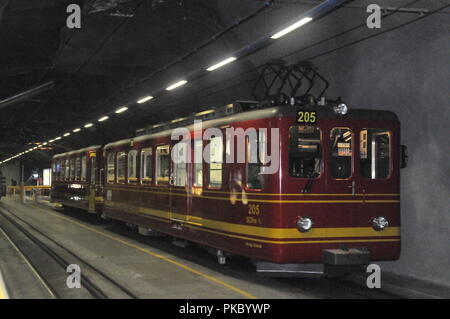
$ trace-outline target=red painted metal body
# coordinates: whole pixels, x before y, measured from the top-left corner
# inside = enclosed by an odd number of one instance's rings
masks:
[[[226,118],[222,119],[219,127],[250,128],[280,128],[279,141],[268,139],[268,143],[279,143],[280,167],[277,173],[264,176],[264,188],[259,190],[245,188],[246,163],[224,163],[222,174],[222,186],[218,188],[208,188],[208,163],[203,163],[203,187],[193,187],[193,164],[187,164],[187,182],[185,187],[177,187],[168,182],[157,185],[154,178],[151,182],[142,183],[140,159],[137,163],[137,178],[131,182],[115,180],[105,184],[105,199],[104,214],[108,217],[134,224],[177,237],[254,259],[279,263],[302,263],[321,262],[323,249],[347,247],[364,247],[369,250],[371,260],[396,260],[400,253],[400,220],[399,167],[400,127],[395,115],[384,118],[373,111],[374,119],[369,116],[358,116],[367,111],[361,110],[353,117],[351,112],[347,117],[332,116],[328,113],[321,117],[320,112],[316,125],[321,129],[323,150],[321,175],[313,181],[310,193],[301,193],[308,179],[293,177],[288,174],[289,158],[288,150],[289,128],[298,124],[293,112],[278,113],[267,110],[264,116],[252,116],[252,112],[247,112],[239,118],[235,116],[228,123]],[[359,149],[360,130],[364,128],[381,128],[389,130],[391,135],[390,173],[387,179],[368,179],[360,176]],[[342,180],[331,178],[329,164],[330,130],[336,127],[348,127],[353,132],[352,177]],[[155,148],[159,145],[173,145],[177,141],[171,141],[170,133],[166,134],[160,133],[110,144],[104,148],[104,158],[113,153],[137,150],[139,159],[142,148],[153,148],[153,171],[155,171]],[[301,215],[310,217],[314,224],[310,231],[302,233],[296,228],[296,221]],[[382,231],[372,229],[371,219],[378,216],[385,216],[389,221],[389,227]]]

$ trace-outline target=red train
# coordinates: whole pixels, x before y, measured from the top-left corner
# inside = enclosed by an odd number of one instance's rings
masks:
[[[142,234],[159,233],[212,248],[222,264],[230,254],[245,256],[253,260],[259,272],[299,272],[320,273],[329,266],[368,264],[370,261],[397,260],[400,254],[400,184],[399,173],[402,156],[400,141],[400,125],[397,117],[393,112],[369,110],[347,110],[345,105],[307,107],[281,106],[243,111],[237,103],[224,108],[200,113],[194,118],[176,120],[168,125],[155,128],[148,134],[107,144],[102,148],[98,146],[54,156],[53,171],[52,201],[77,207],[137,226]],[[204,137],[207,128],[216,128],[226,136],[227,129],[244,129],[255,128],[258,134],[245,137],[245,158],[243,162],[227,163],[227,156],[233,150],[238,154],[238,144],[220,136]],[[189,156],[189,163],[179,163],[170,155],[177,141],[170,139],[174,127],[188,127],[191,141],[177,156]],[[279,167],[274,174],[261,174],[266,162],[262,150],[264,146],[279,153]],[[201,131],[193,126],[194,119],[204,119]],[[253,163],[248,159],[256,144],[257,161]],[[206,149],[210,149],[198,164],[193,159]],[[279,136],[263,131],[267,128],[278,128]]]

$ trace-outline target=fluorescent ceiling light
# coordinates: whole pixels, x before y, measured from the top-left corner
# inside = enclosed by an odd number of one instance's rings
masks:
[[[91,127],[94,125],[91,123],[86,124],[84,127],[87,128]]]
[[[154,96],[147,96],[143,98],[142,98],[136,102],[139,104],[141,104],[146,102],[154,98],[152,97]]]
[[[104,116],[102,117],[97,121],[101,122],[105,121],[110,118],[108,116]]]
[[[74,133],[78,132],[82,129],[79,128],[77,128],[73,130]]]
[[[53,140],[59,140],[63,137],[58,137]]]
[[[207,71],[211,71],[215,70],[219,68],[236,60],[238,58],[234,57],[230,57],[226,59],[208,68]]]
[[[185,85],[187,82],[186,80],[182,80],[180,81],[175,83],[166,88],[167,91],[170,91],[181,86]]]
[[[63,135],[65,137],[70,135],[72,134],[68,132]]]
[[[195,116],[199,116],[206,115],[212,113],[216,112],[215,111],[215,109],[209,109],[211,110],[206,110],[195,114]]]
[[[313,19],[309,17],[304,17],[306,18],[303,18],[297,22],[286,28],[277,33],[270,37],[273,39],[277,39],[296,29],[309,22]]]
[[[119,114],[128,110],[128,108],[126,107],[122,107],[118,109],[114,112],[117,114]]]

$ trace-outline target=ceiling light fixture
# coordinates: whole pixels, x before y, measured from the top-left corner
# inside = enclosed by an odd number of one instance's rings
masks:
[[[230,57],[214,65],[209,67],[207,70],[208,71],[213,71],[217,69],[234,61],[238,59],[235,57]]]
[[[270,37],[273,39],[277,39],[289,33],[307,23],[311,21],[313,19],[309,17],[304,17],[297,22],[286,28],[277,33]]]
[[[143,98],[142,98],[136,102],[139,104],[142,104],[154,98],[152,97],[154,96],[147,96]]]
[[[170,91],[175,89],[186,84],[187,82],[186,80],[182,80],[180,81],[175,83],[166,88],[167,91]]]

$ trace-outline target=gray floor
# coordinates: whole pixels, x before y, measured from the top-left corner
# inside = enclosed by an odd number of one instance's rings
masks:
[[[3,199],[0,206],[10,210],[65,247],[104,272],[109,276],[141,298],[312,298],[429,298],[450,297],[450,290],[407,278],[401,278],[388,274],[383,274],[381,289],[371,290],[365,287],[365,277],[353,276],[343,280],[286,278],[281,279],[261,277],[255,273],[252,264],[243,258],[234,258],[226,265],[218,265],[214,257],[202,249],[195,247],[182,248],[171,245],[169,238],[142,237],[120,224],[111,224],[96,217],[79,211],[63,212],[52,207],[47,203],[32,203],[24,204],[8,199]],[[39,284],[21,259],[0,233],[0,268],[13,293],[13,298],[49,298],[48,293]]]

